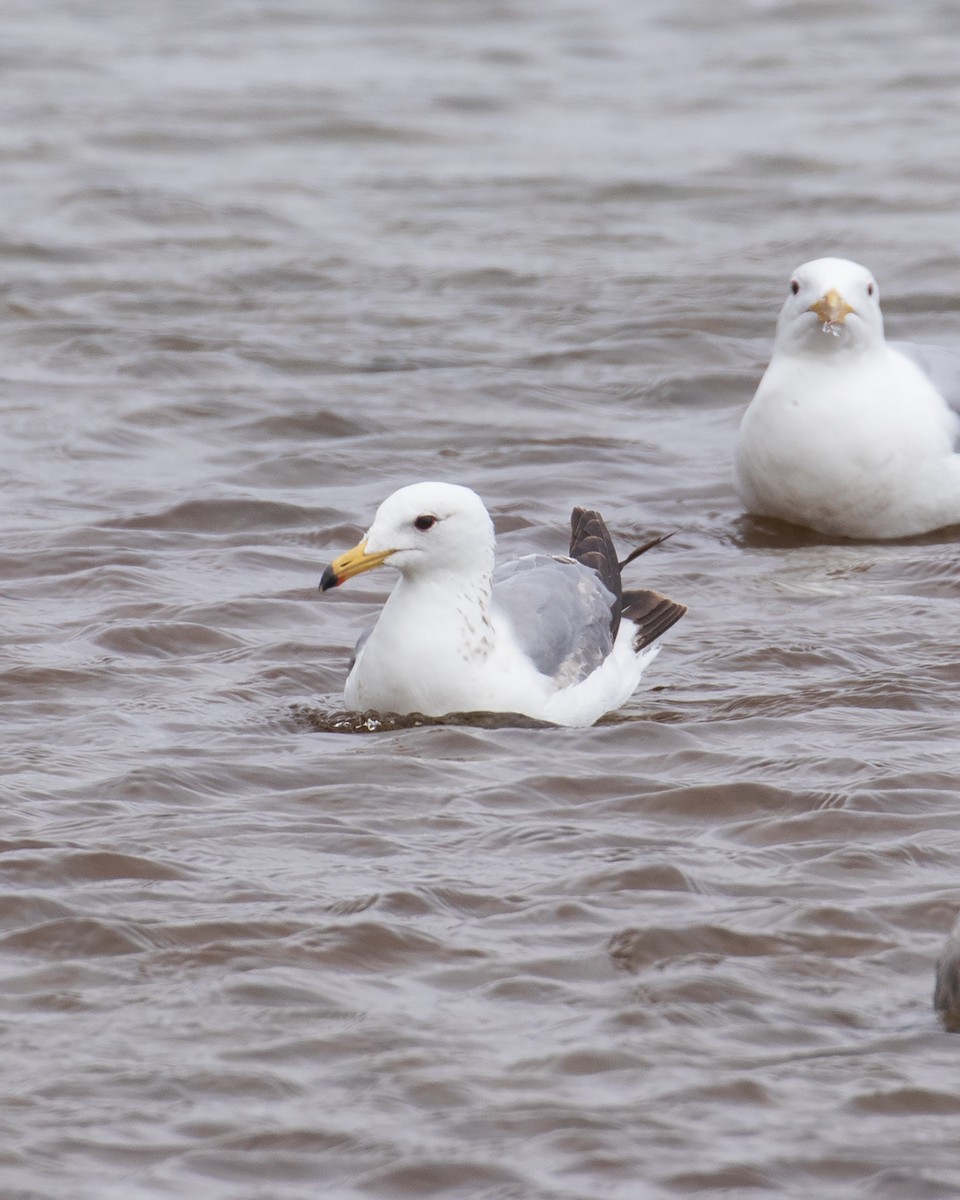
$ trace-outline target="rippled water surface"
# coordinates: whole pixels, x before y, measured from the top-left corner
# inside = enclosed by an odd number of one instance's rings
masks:
[[[879,277],[891,335],[958,345],[960,16],[953,2],[867,3],[391,0],[31,5],[11,0],[0,48],[0,446],[3,747],[0,822],[0,1192],[5,1200],[651,1200],[704,1195],[928,1200],[960,1195],[956,1039],[930,1009],[934,961],[960,902],[958,547],[950,533],[886,546],[833,542],[740,515],[729,470],[736,424],[764,365],[783,288],[796,263],[829,252],[864,260]],[[626,709],[585,731],[475,723],[362,725],[339,700],[351,645],[392,581],[383,571],[319,598],[321,567],[358,538],[380,500],[398,485],[433,476],[473,485],[490,505],[504,552],[562,551],[573,504],[600,507],[622,547],[675,528],[676,536],[629,571],[691,608]]]

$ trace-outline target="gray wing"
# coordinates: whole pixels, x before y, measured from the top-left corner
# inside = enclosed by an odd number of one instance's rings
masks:
[[[578,562],[541,555],[531,555],[503,564],[494,573],[493,607],[496,615],[506,617],[520,647],[542,673],[554,679],[558,687],[564,687],[586,679],[612,651],[611,614],[616,599],[600,581],[594,571]]]
[[[924,344],[903,342],[889,342],[890,346],[923,370],[943,396],[951,409],[960,415],[960,354],[944,347]]]

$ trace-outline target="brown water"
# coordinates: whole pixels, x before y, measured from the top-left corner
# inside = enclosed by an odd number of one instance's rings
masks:
[[[602,2],[476,4],[455,0],[113,5],[10,2],[0,46],[0,357],[4,726],[0,823],[0,1196],[5,1200],[661,1200],[681,1196],[926,1200],[960,1194],[956,1039],[930,1010],[934,961],[960,901],[958,550],[949,534],[880,547],[837,543],[741,518],[729,476],[734,428],[764,365],[786,278],[798,261],[832,252],[864,260],[880,278],[890,334],[958,344],[960,20],[954,3]],[[449,725],[358,730],[339,703],[350,645],[392,581],[386,571],[319,598],[320,568],[353,541],[395,486],[432,476],[474,485],[491,507],[505,552],[561,551],[572,504],[599,506],[624,549],[652,532],[680,531],[630,574],[691,606],[630,706],[590,731]]]

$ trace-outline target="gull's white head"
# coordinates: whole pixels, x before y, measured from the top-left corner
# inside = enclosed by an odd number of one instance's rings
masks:
[[[776,350],[833,353],[850,350],[861,350],[882,343],[884,339],[883,322],[876,281],[867,269],[847,259],[822,258],[804,264],[796,269],[790,278],[788,295],[777,322]]]
[[[495,538],[491,519],[479,496],[468,487],[440,482],[425,482],[406,486],[391,494],[380,506],[366,535],[356,547],[337,558],[324,572],[320,586],[323,592],[351,577],[384,564],[396,567],[408,579],[432,574],[489,575],[493,570]]]

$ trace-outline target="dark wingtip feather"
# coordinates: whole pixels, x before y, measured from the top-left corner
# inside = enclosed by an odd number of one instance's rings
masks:
[[[622,616],[632,621],[637,628],[633,643],[636,653],[652,644],[685,615],[687,607],[654,591],[646,590],[624,592],[623,599]]]
[[[571,530],[570,557],[595,571],[604,586],[614,598],[610,621],[612,637],[616,637],[621,617],[622,593],[620,570],[614,545],[603,518],[599,512],[575,506],[571,515]]]
[[[620,594],[620,573],[614,544],[601,514],[596,511],[578,507],[573,509],[571,516],[571,532],[570,557],[587,565],[597,572],[606,587],[615,595]]]
[[[615,547],[604,520],[599,512],[575,506],[571,515],[571,534],[570,557],[593,569],[614,599],[611,609],[611,635],[616,638],[621,618],[626,616],[638,627],[633,646],[637,652],[654,642],[686,613],[687,607],[652,591],[642,590],[623,592],[620,572],[636,558],[672,537],[674,531],[650,540],[628,554],[624,560],[618,562]]]

